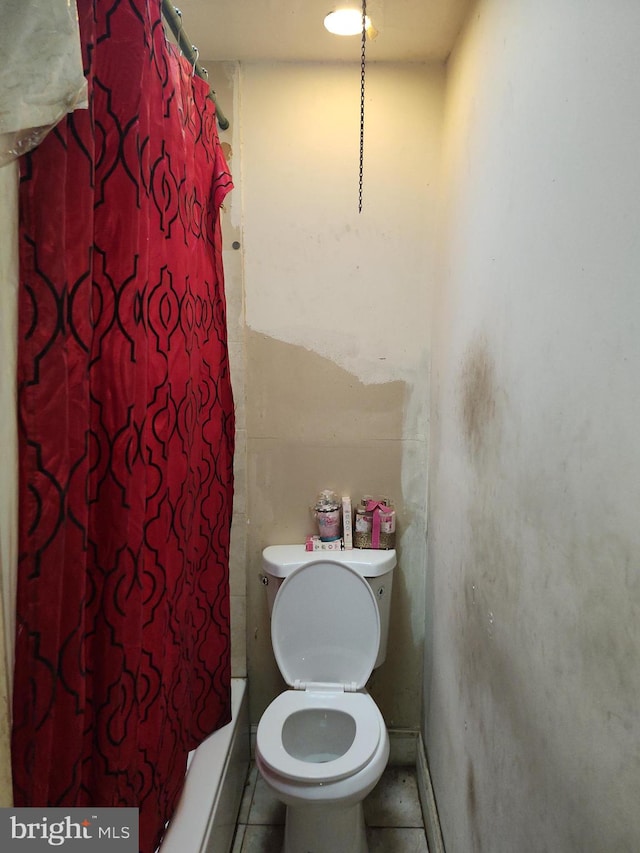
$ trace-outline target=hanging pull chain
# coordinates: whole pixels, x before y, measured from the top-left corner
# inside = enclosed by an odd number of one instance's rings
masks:
[[[365,57],[366,35],[366,0],[362,0],[362,28],[361,51],[361,85],[360,108],[360,142],[359,165],[359,191],[358,212],[361,213],[362,209],[363,175],[364,135],[365,101]]]

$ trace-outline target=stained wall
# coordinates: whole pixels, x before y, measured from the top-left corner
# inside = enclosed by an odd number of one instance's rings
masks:
[[[444,140],[442,254],[434,316],[424,733],[447,850],[451,852],[634,851],[640,848],[639,786],[640,614],[640,451],[638,446],[640,347],[640,171],[638,167],[640,80],[640,8],[636,3],[481,0],[448,66]]]

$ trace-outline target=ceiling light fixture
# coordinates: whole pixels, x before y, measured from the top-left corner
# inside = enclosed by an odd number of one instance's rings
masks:
[[[324,19],[324,26],[332,34],[345,36],[361,34],[360,114],[360,142],[358,188],[358,213],[362,212],[364,150],[365,89],[366,47],[367,38],[375,39],[378,34],[377,30],[372,26],[371,21],[367,14],[367,0],[361,0],[361,8],[344,7],[327,14]]]
[[[362,13],[360,9],[354,8],[340,8],[326,15],[324,19],[324,26],[330,33],[344,36],[361,34],[362,30]],[[366,28],[368,31],[371,27],[371,22],[368,16],[366,18]]]

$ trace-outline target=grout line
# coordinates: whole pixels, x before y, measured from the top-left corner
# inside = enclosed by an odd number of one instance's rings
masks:
[[[237,824],[236,826],[231,853],[241,853],[243,847],[246,828],[246,824]]]

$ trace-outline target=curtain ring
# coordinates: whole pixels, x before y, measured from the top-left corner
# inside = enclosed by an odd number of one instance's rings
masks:
[[[192,50],[194,51],[195,55],[192,68],[192,77],[195,75],[197,62],[199,57],[199,52],[198,48],[194,45],[192,45]]]
[[[183,23],[183,18],[182,11],[178,7],[174,6],[174,10],[179,19],[180,25],[178,32],[176,35],[176,39],[178,46],[180,49],[180,56],[184,55],[182,49],[180,45],[181,41],[180,36],[182,32],[184,24]]]

